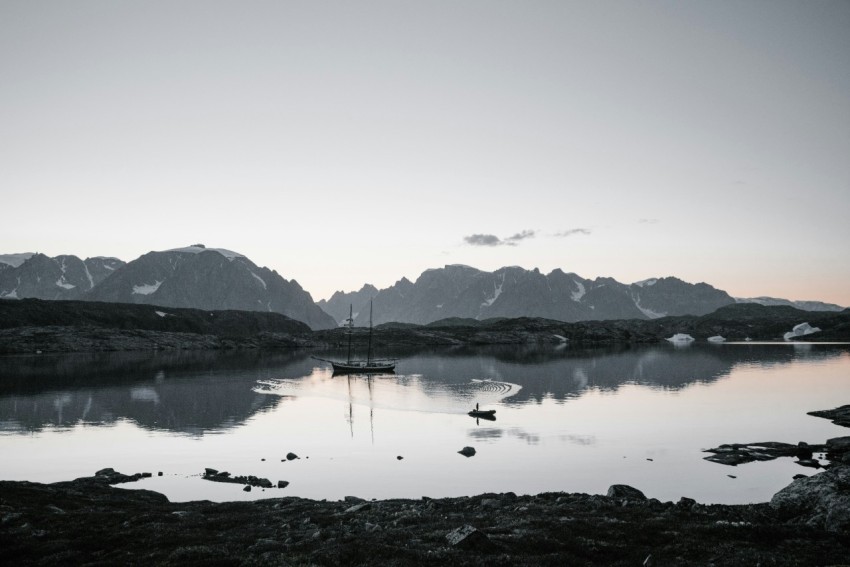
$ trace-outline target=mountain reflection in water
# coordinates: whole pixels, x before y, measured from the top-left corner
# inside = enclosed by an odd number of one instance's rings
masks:
[[[46,427],[68,428],[78,424],[101,425],[127,419],[142,427],[195,435],[240,426],[255,413],[271,410],[286,396],[307,395],[343,399],[377,408],[454,413],[465,413],[477,402],[483,407],[498,403],[514,406],[550,399],[562,401],[574,398],[589,390],[615,391],[626,383],[675,390],[697,383],[710,383],[728,375],[735,366],[754,365],[764,368],[800,360],[828,360],[847,352],[845,347],[795,349],[785,345],[727,345],[685,349],[649,348],[572,350],[520,347],[459,348],[407,355],[399,365],[399,374],[354,378],[354,392],[348,376],[334,376],[304,350],[281,354],[196,352],[159,354],[119,353],[0,357],[0,431],[34,432]]]
[[[333,376],[328,366],[310,357],[316,352],[132,353],[0,357],[0,478],[52,482],[87,475],[107,466],[126,473],[165,471],[126,488],[145,488],[162,492],[175,502],[194,499],[235,500],[294,495],[313,498],[453,496],[491,492],[533,493],[556,490],[603,493],[611,483],[632,484],[651,497],[676,500],[682,496],[723,503],[765,501],[799,472],[812,473],[787,459],[736,467],[731,480],[728,467],[704,461],[702,449],[725,443],[767,441],[816,442],[846,434],[846,430],[805,412],[833,407],[850,397],[850,347],[843,345],[726,344],[581,350],[572,348],[494,347],[385,352],[401,359],[396,374],[369,376]],[[202,481],[198,475],[207,467],[291,482],[286,490],[243,492],[239,486]],[[472,418],[466,413],[476,405],[496,411],[496,421]],[[476,456],[468,459],[456,453],[466,445],[476,447]],[[284,456],[291,450],[303,457],[290,463]],[[338,353],[317,353],[330,359]]]

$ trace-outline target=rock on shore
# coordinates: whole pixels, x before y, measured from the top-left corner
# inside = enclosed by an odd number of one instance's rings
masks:
[[[148,565],[455,565],[641,565],[651,554],[653,565],[825,565],[846,563],[850,548],[841,507],[846,511],[848,471],[837,469],[795,483],[775,496],[776,503],[732,506],[699,504],[685,497],[676,504],[645,497],[639,490],[623,485],[612,487],[611,496],[559,493],[518,496],[512,493],[441,499],[366,501],[354,498],[330,502],[288,497],[248,502],[169,502],[163,495],[145,490],[127,490],[110,486],[110,482],[136,478],[105,469],[93,477],[52,484],[0,481],[0,545],[4,562],[13,565],[97,564]]]

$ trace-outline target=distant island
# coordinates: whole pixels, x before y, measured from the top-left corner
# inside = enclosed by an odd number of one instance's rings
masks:
[[[343,346],[347,339],[344,328],[311,330],[309,326],[279,313],[232,310],[219,311],[121,303],[27,299],[13,300],[0,300],[0,354],[142,350],[196,349],[201,350],[240,349],[326,348]],[[727,305],[705,315],[668,316],[649,320],[639,319],[568,322],[532,317],[477,319],[450,318],[423,325],[404,323],[383,323],[374,329],[374,345],[385,347],[418,347],[508,344],[571,345],[654,344],[678,334],[690,336],[697,342],[715,342],[717,337],[730,341],[782,341],[785,335],[804,323],[818,332],[793,337],[800,341],[850,341],[850,308],[839,312],[804,311],[788,306],[765,306],[753,303]],[[355,338],[365,340],[366,328],[354,328]]]

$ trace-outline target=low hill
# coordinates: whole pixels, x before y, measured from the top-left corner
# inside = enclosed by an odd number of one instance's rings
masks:
[[[216,311],[137,304],[74,301],[0,300],[0,353],[100,351],[106,350],[341,347],[347,343],[346,328],[313,331],[305,324],[277,313],[249,311]],[[424,325],[389,323],[374,328],[372,341],[375,346],[421,347],[442,345],[543,344],[599,345],[657,343],[677,333],[687,333],[700,342],[718,334],[731,341],[753,340],[780,341],[786,333],[802,322],[821,329],[818,333],[794,339],[813,341],[850,341],[850,309],[839,312],[809,312],[786,306],[763,306],[755,304],[731,304],[707,315],[670,317],[648,320],[633,319],[577,322],[572,323],[536,317],[496,318],[483,321],[453,318]],[[353,339],[357,344],[367,344],[368,328],[355,327]]]
[[[51,301],[35,299],[0,300],[0,328],[61,326],[66,327],[94,327],[110,329],[190,333],[228,337],[239,337],[252,336],[262,332],[293,333],[310,333],[310,328],[306,324],[278,313],[247,311],[209,311],[197,309],[164,307],[152,305],[77,301]]]

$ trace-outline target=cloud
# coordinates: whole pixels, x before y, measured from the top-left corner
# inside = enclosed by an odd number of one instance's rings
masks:
[[[504,244],[497,236],[490,234],[474,234],[469,236],[464,237],[464,241],[468,244],[475,246],[498,246]]]
[[[468,244],[474,246],[487,246],[491,247],[500,246],[516,246],[520,241],[532,238],[536,235],[535,230],[522,230],[524,231],[502,239],[495,235],[491,234],[475,234],[464,237],[464,241]]]
[[[521,232],[513,235],[505,239],[504,242],[509,245],[515,245],[515,243],[525,239],[532,238],[535,236],[535,231],[531,230],[524,230]]]
[[[656,224],[661,221],[658,220],[660,219],[648,218],[640,218],[642,219],[638,219],[638,223],[643,224]]]
[[[577,228],[573,229],[570,229],[556,233],[555,232],[555,237],[563,238],[579,234],[589,235],[592,231],[586,228]]]

